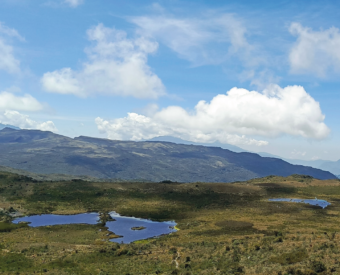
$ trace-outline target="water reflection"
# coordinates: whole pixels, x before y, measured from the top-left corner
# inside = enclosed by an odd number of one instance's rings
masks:
[[[276,198],[274,199],[269,199],[269,201],[289,202],[304,203],[312,205],[317,206],[324,208],[331,204],[331,203],[328,202],[324,200],[320,200],[316,198],[314,199],[299,199],[281,198]]]

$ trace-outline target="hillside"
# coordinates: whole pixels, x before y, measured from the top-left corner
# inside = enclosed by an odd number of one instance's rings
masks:
[[[226,182],[241,181],[270,175],[287,176],[294,174],[304,174],[320,179],[331,179],[336,178],[332,173],[304,166],[292,165],[277,158],[265,158],[253,153],[237,153],[217,147],[211,147],[177,144],[169,142],[149,141],[144,142],[122,141],[94,138],[81,136],[74,139],[49,132],[45,132],[37,130],[17,130],[6,128],[0,131],[0,148],[1,154],[0,165],[40,174],[51,174],[84,175],[98,178],[131,180],[135,179],[153,181],[168,180],[182,182]]]

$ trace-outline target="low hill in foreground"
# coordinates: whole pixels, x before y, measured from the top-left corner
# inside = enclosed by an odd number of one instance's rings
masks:
[[[17,130],[6,128],[0,131],[0,150],[1,154],[0,165],[40,174],[61,174],[87,176],[108,179],[159,181],[168,180],[180,182],[225,182],[242,181],[270,175],[287,176],[294,174],[304,174],[320,179],[332,179],[336,178],[332,173],[318,169],[297,165],[292,165],[280,159],[262,157],[253,153],[237,153],[217,147],[211,147],[177,144],[169,142],[149,141],[144,142],[122,141],[94,138],[81,136],[74,139],[52,133],[35,130]]]

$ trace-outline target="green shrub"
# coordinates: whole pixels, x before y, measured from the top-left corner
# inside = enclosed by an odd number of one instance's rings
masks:
[[[26,227],[27,227],[29,226],[25,223],[16,224],[4,222],[0,222],[0,232],[9,232],[15,229]]]
[[[300,262],[304,260],[309,257],[308,256],[307,251],[304,249],[300,249],[298,250],[286,253],[284,253],[278,256],[269,258],[271,259],[269,260],[274,263],[278,263],[282,265],[288,264],[292,264]]]

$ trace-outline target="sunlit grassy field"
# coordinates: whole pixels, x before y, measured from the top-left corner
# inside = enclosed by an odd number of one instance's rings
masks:
[[[188,184],[168,183],[100,183],[80,181],[48,182],[35,182],[25,177],[3,172],[0,177],[0,274],[7,274],[340,274],[339,258],[340,222],[340,180],[321,181],[303,176],[292,176],[287,178],[271,177],[236,183],[192,183]],[[18,211],[26,215],[49,213],[70,214],[97,211],[103,213],[115,211],[121,214],[161,221],[176,220],[178,231],[169,235],[128,244],[111,243],[104,222],[94,225],[65,225],[31,228],[23,224],[13,225],[9,214]],[[269,202],[268,198],[313,198],[324,199],[332,203],[326,209],[299,203]]]

